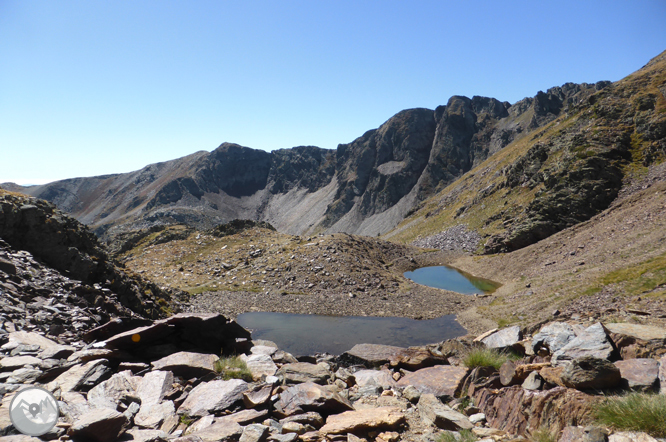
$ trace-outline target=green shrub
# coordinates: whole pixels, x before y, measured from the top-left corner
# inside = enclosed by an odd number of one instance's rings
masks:
[[[640,393],[631,393],[624,396],[609,397],[594,408],[594,416],[598,423],[621,430],[646,432],[654,437],[666,437],[666,395],[660,395]]]
[[[237,379],[241,379],[250,382],[253,380],[252,375],[245,362],[237,356],[232,357],[223,357],[214,363],[214,369],[224,380]]]
[[[444,433],[438,438],[438,442],[474,442],[478,440],[474,434],[469,430],[463,430],[459,432],[459,438],[455,438],[457,437],[452,432]]]
[[[469,351],[463,358],[464,365],[470,368],[491,366],[498,370],[502,364],[507,361],[510,360],[518,359],[518,356],[509,352],[499,352],[497,349],[483,348],[475,348]]]

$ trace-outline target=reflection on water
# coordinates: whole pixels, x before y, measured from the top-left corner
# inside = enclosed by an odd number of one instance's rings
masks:
[[[449,315],[430,320],[415,320],[407,318],[393,317],[326,316],[259,312],[240,314],[236,320],[242,326],[251,330],[253,339],[267,339],[275,342],[279,348],[298,356],[326,352],[337,355],[349,350],[356,344],[365,343],[384,344],[405,347],[434,343],[464,335],[466,331],[455,319],[455,315]]]
[[[403,276],[419,284],[428,286],[452,291],[464,294],[481,294],[494,292],[501,284],[486,279],[480,278],[447,266],[435,266],[431,267],[425,267],[417,269],[412,272],[405,272]]]

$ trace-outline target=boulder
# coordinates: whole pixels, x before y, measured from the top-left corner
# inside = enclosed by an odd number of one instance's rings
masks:
[[[445,366],[436,366],[434,367],[424,368],[408,374],[399,380],[397,384],[400,387],[406,387],[411,385],[423,394],[433,394],[439,398],[453,398],[460,390],[462,386],[462,382],[469,371],[467,367]]]
[[[196,386],[189,394],[178,410],[178,414],[182,414],[186,413],[190,416],[202,416],[223,411],[230,407],[236,402],[242,400],[243,392],[248,389],[248,385],[245,381],[237,379],[233,379],[227,381],[219,380],[204,382]]]
[[[488,348],[503,349],[512,347],[522,340],[522,333],[519,326],[512,326],[497,331],[482,339],[481,342],[485,344]]]
[[[243,394],[243,402],[246,408],[255,408],[264,404],[268,402],[272,394],[273,387],[269,384],[260,384],[260,385],[253,387],[252,390],[245,391]]]
[[[173,401],[164,401],[164,402],[141,405],[140,410],[134,418],[135,425],[142,428],[153,429],[157,429],[171,416],[175,415],[175,407]]]
[[[59,346],[59,344],[37,333],[25,331],[17,331],[9,333],[9,343],[15,343],[25,345],[37,345],[43,350]]]
[[[565,386],[579,390],[594,389],[598,390],[614,388],[620,384],[621,380],[621,375],[620,371],[614,364],[607,360],[589,356],[584,356],[573,360],[562,372],[561,379]]]
[[[278,376],[282,375],[287,383],[295,383],[312,382],[320,384],[326,384],[327,380],[332,376],[329,365],[325,363],[313,364],[305,362],[298,362],[283,365],[278,372]]]
[[[538,390],[542,388],[543,384],[543,380],[537,371],[532,371],[528,376],[522,384],[522,388],[529,390]]]
[[[252,424],[243,428],[242,436],[240,436],[239,442],[260,442],[264,441],[268,433],[269,427],[264,425],[258,424]]]
[[[646,392],[658,390],[659,386],[659,361],[652,359],[630,359],[628,360],[615,361],[615,365],[620,371],[623,388],[635,391]]]
[[[16,369],[21,368],[27,365],[30,365],[34,367],[42,367],[42,360],[36,357],[32,356],[11,356],[0,359],[0,371],[12,371]]]
[[[220,358],[213,354],[207,354],[188,352],[177,352],[151,363],[153,370],[171,371],[175,375],[187,378],[203,376],[207,374],[215,373],[214,363]]]
[[[109,442],[116,441],[124,431],[129,422],[127,417],[117,411],[106,408],[93,409],[83,415],[73,423],[68,432],[68,435],[75,440],[78,438],[91,441],[100,442]]]
[[[225,418],[215,419],[215,423],[203,429],[189,435],[191,437],[197,437],[206,442],[213,442],[231,440],[236,440],[243,434],[243,428],[237,423],[231,420]]]
[[[327,386],[323,386],[310,382],[306,382],[288,388],[280,394],[279,400],[275,404],[275,414],[280,417],[285,417],[309,411],[316,411],[322,413],[339,413],[344,411],[353,409],[353,405],[339,394],[332,388]]]
[[[355,372],[354,375],[356,384],[360,387],[373,386],[378,386],[385,390],[392,388],[397,385],[391,374],[388,370],[379,370],[365,369]]]
[[[135,396],[135,391],[130,378],[133,375],[128,371],[124,371],[113,375],[107,380],[100,383],[91,389],[87,395],[88,404],[94,408],[107,408],[116,410],[120,402],[127,402],[129,398]]]
[[[123,439],[127,440],[128,438],[132,442],[161,442],[169,439],[169,434],[165,432],[160,430],[156,430],[140,429],[133,428],[126,431],[124,435]]]
[[[456,431],[470,429],[474,426],[470,421],[468,417],[456,411],[440,402],[433,394],[422,394],[418,402],[417,408],[423,417],[429,422],[442,429]]]
[[[175,331],[175,327],[168,324],[162,321],[158,321],[149,325],[132,329],[121,333],[111,337],[104,342],[106,349],[132,349],[139,348],[152,343],[156,341],[161,340],[170,335]]]
[[[141,400],[141,406],[156,404],[162,401],[167,392],[171,390],[174,381],[173,372],[157,370],[145,374],[141,379],[141,381],[137,389],[137,395]]]
[[[544,348],[548,350],[551,354],[559,350],[575,338],[576,336],[574,329],[570,324],[558,322],[553,322],[543,327],[537,334],[533,336],[531,344],[534,354],[538,353],[540,349]]]
[[[308,412],[287,417],[280,420],[280,425],[289,422],[295,422],[299,423],[303,425],[309,425],[315,428],[319,428],[324,425],[324,421],[322,417],[319,413],[315,412]]]
[[[393,355],[389,356],[389,366],[396,368],[401,368],[409,370],[415,370],[436,365],[448,364],[448,361],[445,357],[433,355],[431,352],[424,348],[411,347],[395,352]]]
[[[223,418],[231,420],[241,425],[245,425],[256,422],[262,421],[268,417],[269,411],[265,409],[260,410],[252,409],[246,409],[227,415]]]
[[[74,391],[84,386],[88,380],[99,375],[99,369],[106,370],[106,365],[108,361],[104,359],[97,359],[84,364],[78,364],[72,367],[65,372],[61,374],[49,384],[49,388],[52,392],[56,387],[56,384],[59,385],[62,392]]]
[[[652,358],[666,354],[666,329],[658,327],[637,324],[621,323],[613,323],[605,325],[609,331],[611,339],[619,351],[622,359],[647,358]]]
[[[243,354],[240,358],[246,363],[247,367],[251,373],[254,380],[258,380],[262,378],[262,376],[272,376],[277,372],[278,368],[269,354],[258,353],[247,356]],[[272,347],[266,347],[264,348],[272,349]]]
[[[660,388],[660,393],[662,394],[666,394],[666,356],[664,356],[660,359],[659,364],[659,369],[658,376]]]
[[[660,440],[652,437],[646,433],[638,432],[618,432],[609,436],[608,442],[660,442]]]
[[[380,366],[388,362],[398,354],[406,350],[405,348],[401,347],[377,344],[357,344],[350,350],[342,354],[340,359],[347,361],[364,365],[368,367],[375,367]]]
[[[601,323],[596,323],[586,329],[575,338],[568,343],[553,354],[552,361],[553,365],[563,365],[574,359],[586,356],[590,356],[600,359],[610,359],[614,352],[614,348],[607,334],[607,331]]]
[[[378,407],[352,411],[347,411],[342,413],[329,416],[326,421],[326,424],[319,430],[321,434],[338,434],[366,432],[372,430],[388,430],[393,429],[405,421],[405,415],[396,407]]]

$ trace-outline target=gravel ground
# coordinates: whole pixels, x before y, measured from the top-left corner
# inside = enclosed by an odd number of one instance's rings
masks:
[[[458,225],[437,234],[413,241],[410,245],[426,248],[435,248],[443,251],[472,252],[476,250],[482,237],[475,231],[469,231],[465,225]]]

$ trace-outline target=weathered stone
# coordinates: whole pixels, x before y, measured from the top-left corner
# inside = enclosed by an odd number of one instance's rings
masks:
[[[448,397],[453,398],[462,387],[461,383],[469,371],[466,367],[446,366],[436,366],[418,370],[405,376],[398,381],[398,386],[405,387],[412,385],[423,394],[431,393],[439,398]]]
[[[574,359],[586,356],[591,356],[600,359],[609,359],[613,353],[614,349],[605,329],[601,323],[596,323],[586,329],[574,339],[554,353],[552,359],[553,365],[560,365],[565,364]]]
[[[12,371],[25,366],[30,365],[34,367],[38,367],[42,366],[42,360],[33,356],[11,356],[0,359],[0,371]]]
[[[72,423],[78,419],[83,415],[90,411],[90,407],[86,399],[82,394],[75,392],[63,392],[61,395],[61,399],[58,404],[61,416],[63,416],[67,422]]]
[[[403,390],[402,395],[403,397],[412,403],[416,403],[420,398],[421,394],[421,392],[411,385],[409,385]]]
[[[278,375],[282,375],[287,383],[295,383],[312,382],[320,384],[326,384],[327,380],[332,376],[329,365],[325,363],[315,364],[304,362],[299,362],[297,363],[293,363],[282,366],[278,372]]]
[[[238,442],[262,442],[265,440],[268,433],[269,427],[264,425],[258,424],[252,424],[243,428],[243,432]]]
[[[547,349],[551,354],[559,350],[575,338],[576,335],[573,327],[567,323],[553,322],[543,327],[537,334],[533,336],[531,345],[534,354],[537,354],[541,348]]]
[[[129,439],[131,436],[131,442],[161,442],[169,439],[169,435],[163,431],[159,430],[155,430],[139,429],[133,428],[125,432],[123,439]]]
[[[174,415],[169,416],[165,419],[160,428],[160,430],[170,434],[175,430],[180,423],[180,419],[178,415],[174,414]]]
[[[309,431],[311,432],[307,432],[302,435],[300,435],[298,439],[302,442],[320,442],[322,441],[321,434],[317,431]]]
[[[156,404],[162,401],[167,392],[171,390],[174,379],[173,378],[173,373],[169,371],[163,371],[157,370],[145,374],[142,378],[136,393],[141,400],[142,407],[149,405]]]
[[[134,424],[139,427],[150,429],[156,429],[161,426],[164,421],[170,416],[175,415],[175,407],[172,401],[165,401],[160,403],[144,404],[142,402],[139,413],[134,418]]]
[[[448,360],[444,357],[434,355],[424,348],[419,348],[411,347],[397,352],[389,357],[389,366],[397,368],[403,368],[409,370],[415,370],[436,365],[448,364]]]
[[[585,356],[573,360],[563,371],[561,378],[565,386],[579,390],[592,389],[604,389],[613,388],[619,385],[621,380],[621,375],[620,371],[614,364],[607,360],[589,356]]]
[[[626,323],[609,323],[605,325],[608,330],[613,333],[629,336],[646,341],[657,340],[664,342],[666,339],[666,329],[659,327],[646,325]]]
[[[273,387],[269,384],[263,384],[256,387],[249,391],[245,391],[243,394],[243,402],[246,408],[254,408],[262,405],[266,403],[270,399],[272,392]]]
[[[660,393],[662,394],[666,394],[666,356],[664,356],[660,359],[659,364],[659,371],[658,375],[660,387]]]
[[[202,430],[208,427],[214,423],[215,417],[214,415],[207,415],[202,417],[193,423],[186,429],[185,434],[191,434],[198,431]]]
[[[68,362],[80,363],[87,362],[92,360],[101,359],[119,359],[128,358],[128,354],[115,350],[107,349],[99,348],[101,349],[91,348],[93,349],[88,349],[77,351],[71,354],[67,359]]]
[[[139,362],[121,362],[118,367],[118,371],[123,371],[128,370],[134,373],[140,372],[149,368],[151,366],[147,364]]]
[[[388,362],[389,362],[392,357],[406,349],[402,347],[374,344],[357,344],[350,350],[344,353],[341,357],[350,359],[354,362],[357,362],[365,365],[371,367],[379,366]]]
[[[659,442],[659,440],[652,437],[646,433],[636,432],[616,432],[618,433],[611,434],[608,438],[608,442]]]
[[[187,378],[201,376],[215,372],[214,363],[220,358],[213,354],[206,354],[187,352],[179,352],[170,355],[151,363],[153,370],[171,371],[174,375],[186,377]]]
[[[490,426],[497,429],[506,431],[512,434],[525,435],[527,428],[549,428],[554,435],[567,426],[591,423],[592,406],[601,399],[599,397],[591,396],[577,390],[563,387],[556,387],[549,390],[537,391],[526,390],[519,386],[511,386],[500,390],[482,389],[476,391],[473,398],[476,405],[486,416],[487,421]]]
[[[605,442],[609,439],[606,431],[598,427],[590,426],[586,427],[574,426],[567,426],[562,431],[560,438],[557,442]]]
[[[512,347],[522,340],[522,333],[519,326],[513,326],[511,327],[504,328],[482,339],[481,342],[485,344],[489,348],[502,349]]]
[[[540,390],[543,384],[543,381],[540,375],[536,371],[532,371],[528,376],[522,384],[522,388],[529,390]]]
[[[16,343],[26,345],[37,345],[43,350],[54,347],[58,346],[59,344],[37,333],[25,331],[17,331],[9,333],[9,343]]]
[[[135,391],[130,380],[131,374],[129,371],[126,371],[114,374],[111,378],[95,386],[88,392],[87,397],[89,405],[94,408],[108,408],[113,410],[117,409],[119,403],[127,400],[129,396],[135,396]]]
[[[282,432],[283,434],[288,433],[295,433],[300,435],[301,434],[305,433],[305,427],[301,424],[297,422],[285,422],[282,426]]]
[[[308,411],[315,411],[325,413],[338,413],[344,411],[353,409],[352,404],[331,388],[309,382],[296,385],[288,388],[280,394],[280,398],[274,405],[276,415],[280,417],[286,417],[291,415]]]
[[[67,358],[75,351],[75,347],[67,345],[55,345],[45,349],[40,352],[39,357],[42,359],[62,359]]]
[[[248,389],[248,385],[245,381],[237,379],[233,379],[227,381],[219,380],[201,383],[192,390],[178,410],[179,415],[186,413],[191,416],[202,416],[222,411],[228,408],[236,402],[242,399],[242,393]]]
[[[273,345],[257,344],[257,341],[253,341],[255,345],[251,348],[251,353],[254,354],[263,354],[271,356],[271,355],[275,354],[278,350],[278,349],[277,345],[273,343]],[[264,341],[267,342],[271,342],[269,341]]]
[[[397,385],[391,374],[388,370],[376,370],[366,369],[364,370],[355,371],[354,375],[356,383],[359,387],[371,386],[377,386],[383,389],[390,389]]]
[[[620,370],[622,381],[622,386],[627,389],[643,392],[653,391],[659,388],[658,378],[659,376],[659,361],[652,359],[628,359],[630,360],[619,361],[615,362],[615,366]]]
[[[486,418],[484,413],[476,413],[469,416],[469,420],[472,424],[476,424],[481,422],[485,422]]]
[[[558,367],[545,367],[538,371],[539,374],[543,380],[549,384],[554,385],[565,386],[561,378],[563,372],[565,368],[563,365]]]
[[[104,342],[107,349],[133,349],[148,345],[153,342],[167,337],[175,331],[175,327],[161,321],[148,325],[123,332],[109,338]]]
[[[273,434],[269,437],[269,441],[276,442],[295,442],[299,437],[299,435],[295,433],[287,433],[285,434]]]
[[[253,354],[249,356],[241,355],[241,359],[246,363],[247,367],[250,371],[254,380],[258,380],[262,378],[262,376],[269,376],[273,375],[277,372],[278,368],[273,361],[270,355],[258,353],[259,354]],[[270,346],[265,348],[271,348]]]
[[[465,429],[470,429],[474,426],[466,416],[441,403],[433,394],[422,394],[419,400],[417,407],[424,418],[431,423],[438,427],[446,430],[457,431]]]
[[[269,412],[265,409],[261,410],[251,409],[246,409],[227,415],[223,418],[231,420],[241,425],[245,425],[263,420],[267,417]]]
[[[393,429],[403,422],[405,417],[398,407],[379,407],[353,411],[348,411],[338,414],[332,415],[327,418],[326,423],[320,430],[320,434],[338,434],[363,432],[371,430],[388,430]]]
[[[305,425],[310,425],[315,428],[319,428],[324,425],[324,421],[322,417],[319,413],[315,412],[306,412],[306,413],[289,416],[280,420],[281,425],[288,422],[296,422]]]
[[[53,381],[49,385],[49,389],[53,391],[56,384],[59,385],[62,392],[72,391],[77,389],[85,383],[91,376],[95,374],[97,369],[106,365],[108,361],[104,359],[100,359],[91,361],[85,364],[79,364],[72,367],[68,370],[60,375]]]
[[[243,431],[242,427],[237,423],[231,420],[225,418],[221,418],[216,420],[213,424],[205,428],[190,435],[194,437],[198,437],[205,442],[214,442],[226,440],[233,440],[239,438]]]
[[[92,441],[101,442],[109,442],[117,440],[124,431],[128,423],[127,417],[117,411],[106,408],[93,409],[88,412],[75,421],[68,431],[68,435],[74,439],[79,438]]]

